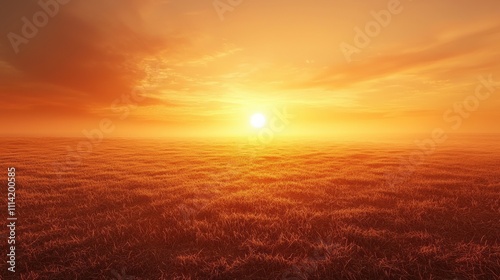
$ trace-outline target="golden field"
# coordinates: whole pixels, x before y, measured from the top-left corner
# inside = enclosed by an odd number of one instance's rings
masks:
[[[0,150],[2,169],[12,166],[16,167],[19,254],[18,265],[20,279],[372,279],[500,279],[500,151],[496,137],[466,138],[457,137],[441,145],[419,165],[407,166],[401,162],[417,149],[410,141],[397,144],[373,142],[276,141],[268,145],[243,145],[236,141],[169,141],[157,139],[106,139],[76,159],[65,147],[75,150],[81,138],[3,138]]]

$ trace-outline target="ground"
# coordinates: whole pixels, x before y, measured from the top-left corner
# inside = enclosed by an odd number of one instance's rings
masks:
[[[253,146],[234,141],[184,141],[109,139],[91,145],[93,151],[75,152],[82,139],[70,138],[5,139],[1,151],[2,167],[16,166],[19,253],[17,267],[21,279],[128,279],[200,279],[500,279],[500,152],[494,143],[467,145],[460,141],[450,141],[422,158],[422,164],[408,164],[408,156],[419,149],[415,146],[360,142],[352,143],[289,141]]]

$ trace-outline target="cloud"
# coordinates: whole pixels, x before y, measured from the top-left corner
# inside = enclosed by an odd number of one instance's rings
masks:
[[[419,46],[412,46],[405,50],[386,50],[383,55],[372,57],[358,62],[348,63],[344,63],[330,67],[329,69],[307,81],[296,84],[292,83],[292,87],[304,88],[315,87],[334,89],[342,88],[384,77],[409,71],[415,71],[427,75],[432,74],[424,71],[424,70],[432,67],[439,68],[443,66],[443,62],[459,58],[462,65],[473,65],[478,62],[467,57],[491,48],[492,41],[497,44],[500,33],[500,24],[492,27],[467,34],[463,34],[456,37],[448,38],[433,42],[427,42]]]
[[[0,77],[0,98],[10,98],[24,102],[30,102],[36,94],[42,104],[45,100],[83,108],[93,106],[106,106],[119,96],[130,92],[146,75],[142,61],[147,57],[153,57],[160,52],[164,54],[183,45],[185,39],[160,37],[150,30],[145,29],[146,24],[140,14],[141,8],[153,1],[127,1],[86,1],[83,8],[81,2],[71,2],[65,6],[60,6],[60,12],[52,18],[46,26],[40,28],[36,36],[20,46],[20,51],[16,55],[7,39],[3,40],[0,52],[0,58],[5,70]],[[12,32],[21,34],[23,16],[30,18],[39,8],[31,2],[17,1],[2,4],[1,34]],[[6,16],[10,12],[15,16]],[[55,111],[60,107],[52,107]],[[82,111],[75,108],[74,112]]]

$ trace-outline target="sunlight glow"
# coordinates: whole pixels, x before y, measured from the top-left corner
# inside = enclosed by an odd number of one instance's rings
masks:
[[[266,117],[261,113],[256,113],[251,116],[250,121],[251,125],[256,128],[261,128],[265,126],[266,122]]]

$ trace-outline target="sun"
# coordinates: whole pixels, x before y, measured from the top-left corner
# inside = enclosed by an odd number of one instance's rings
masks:
[[[252,115],[250,119],[250,124],[255,128],[261,128],[265,126],[266,124],[266,117],[261,113],[256,113]]]

